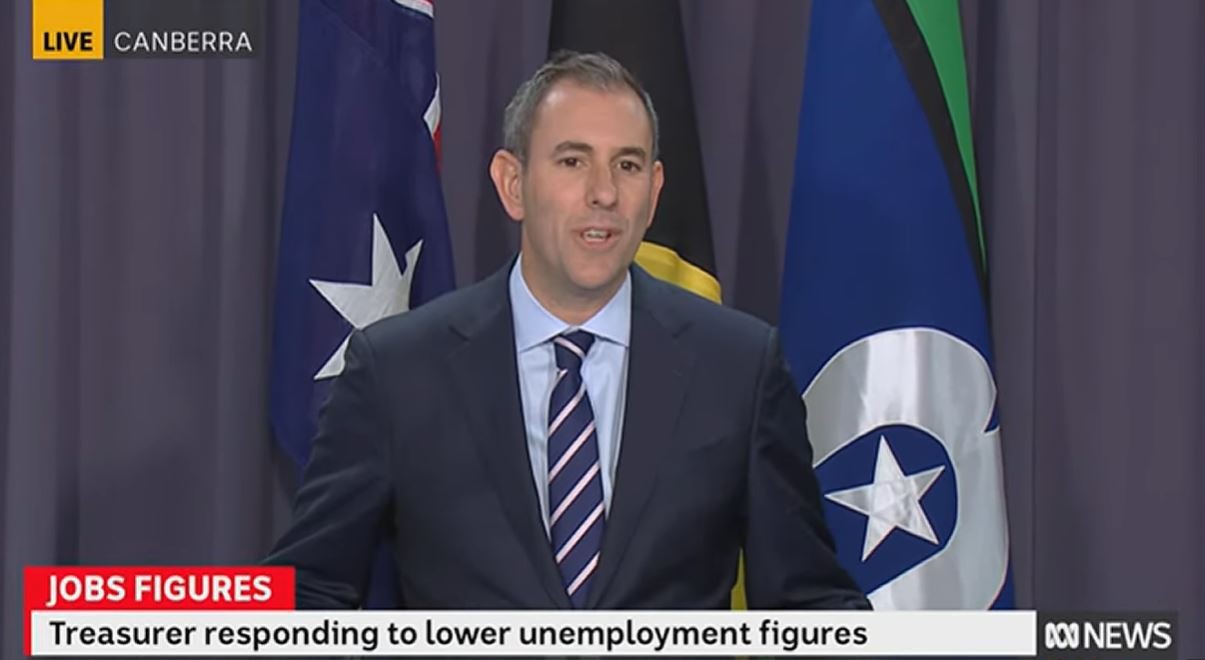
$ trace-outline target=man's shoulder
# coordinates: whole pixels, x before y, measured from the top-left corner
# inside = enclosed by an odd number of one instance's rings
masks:
[[[419,350],[427,351],[452,342],[458,336],[454,329],[494,310],[499,311],[507,306],[506,290],[504,286],[500,288],[496,274],[479,282],[448,292],[409,311],[382,319],[365,327],[362,332],[376,350],[388,350],[392,351]]]
[[[646,289],[646,310],[668,329],[678,347],[695,356],[693,376],[700,381],[699,387],[709,388],[712,392],[753,391],[759,381],[768,357],[773,350],[773,329],[771,325],[747,313],[714,302],[672,284],[654,281]]]
[[[682,325],[692,336],[734,343],[752,342],[760,346],[764,344],[772,329],[770,324],[746,312],[717,303],[676,285],[662,281],[646,273],[640,273],[637,277],[645,291],[649,306],[655,315],[663,317],[667,322]]]

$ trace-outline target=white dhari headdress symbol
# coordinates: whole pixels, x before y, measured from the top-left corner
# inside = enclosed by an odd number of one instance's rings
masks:
[[[955,471],[957,518],[946,547],[872,591],[868,596],[877,609],[988,609],[997,598],[1006,578],[1008,566],[1008,537],[1003,493],[999,428],[986,432],[995,405],[996,388],[990,367],[977,349],[955,336],[934,328],[905,328],[880,332],[848,344],[822,368],[802,396],[809,410],[809,433],[818,465],[853,441],[883,426],[908,425],[930,434],[944,446]]]

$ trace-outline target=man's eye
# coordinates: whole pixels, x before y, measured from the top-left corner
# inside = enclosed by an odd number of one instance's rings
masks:
[[[560,163],[565,166],[572,168],[578,167],[581,163],[580,159],[576,157],[565,157],[560,160]]]
[[[620,164],[621,169],[627,172],[634,173],[640,172],[642,168],[640,164],[634,161],[622,161]]]

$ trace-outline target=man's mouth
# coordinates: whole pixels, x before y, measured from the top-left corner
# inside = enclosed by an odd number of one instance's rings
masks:
[[[583,231],[580,234],[587,243],[594,244],[603,244],[610,240],[616,233],[608,229],[591,228]]]

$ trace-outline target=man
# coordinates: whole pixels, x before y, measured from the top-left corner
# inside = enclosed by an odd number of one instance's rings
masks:
[[[657,120],[651,101],[629,72],[605,55],[557,55],[521,86],[505,113],[505,147],[495,154],[489,171],[506,212],[521,225],[521,252],[511,265],[482,282],[352,334],[345,366],[324,409],[292,525],[268,561],[297,567],[298,605],[315,608],[357,607],[363,596],[373,549],[383,534],[392,540],[405,605],[414,608],[726,608],[742,548],[745,552],[747,601],[752,608],[866,608],[868,602],[838,564],[824,523],[803,408],[769,325],[656,280],[632,264],[652,217],[665,176],[657,155]]]

